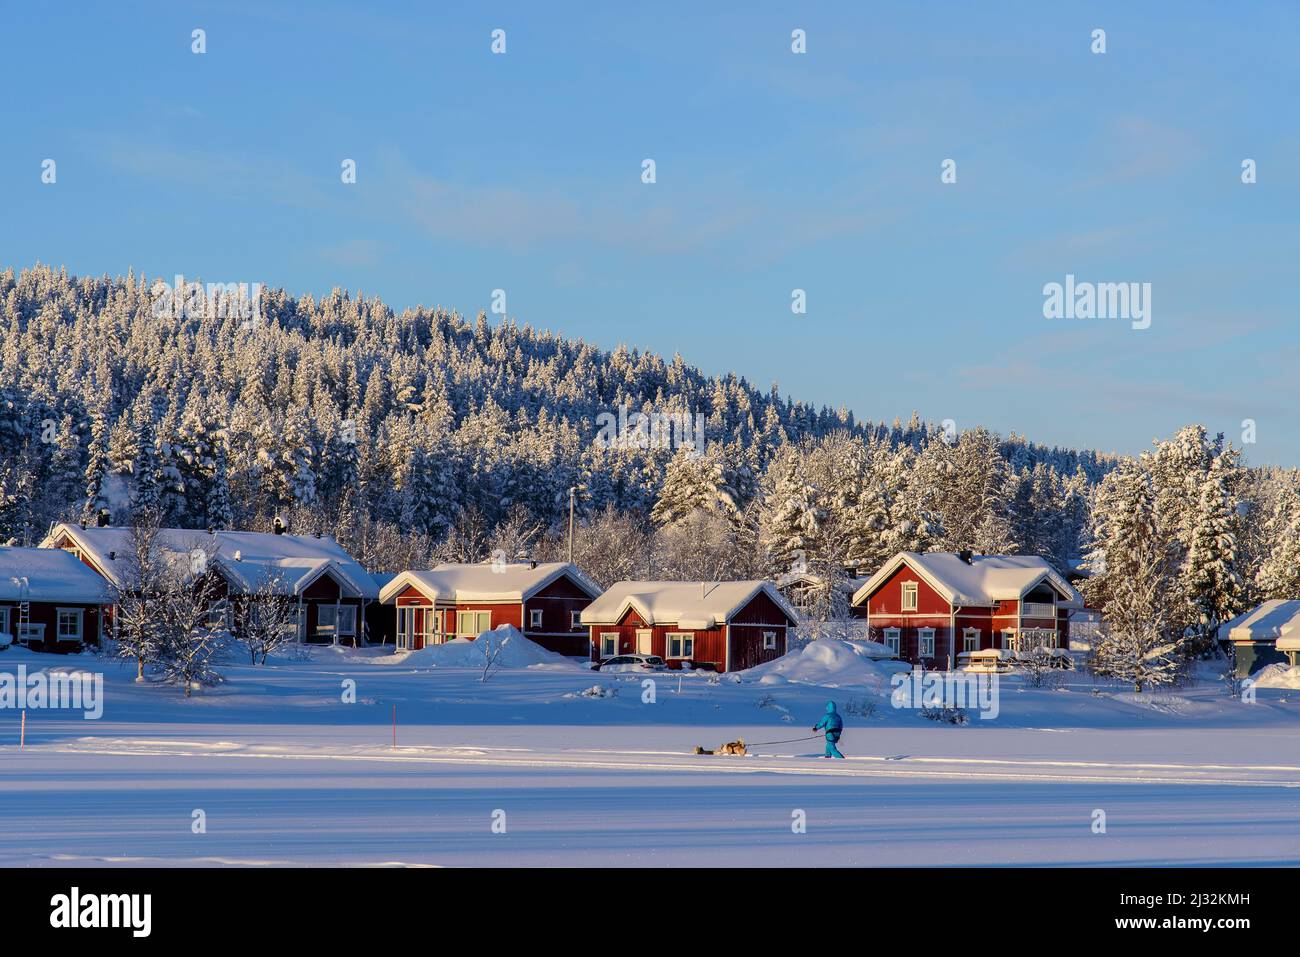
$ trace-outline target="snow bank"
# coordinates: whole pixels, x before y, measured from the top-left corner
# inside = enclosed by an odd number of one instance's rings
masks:
[[[874,687],[887,684],[890,675],[901,668],[906,671],[908,666],[893,662],[878,662],[870,656],[870,649],[855,646],[875,643],[853,642],[836,639],[819,639],[774,661],[736,673],[743,681],[769,685],[790,682],[818,685],[827,687],[866,686]]]
[[[392,656],[404,666],[484,669],[489,654],[496,653],[494,667],[509,669],[540,667],[587,670],[564,656],[547,650],[529,639],[513,626],[507,624],[483,633],[475,639],[459,638],[440,644],[432,645],[404,656]]]
[[[1282,663],[1277,663],[1265,667],[1251,676],[1255,687],[1292,690],[1300,690],[1300,666],[1292,666]]]

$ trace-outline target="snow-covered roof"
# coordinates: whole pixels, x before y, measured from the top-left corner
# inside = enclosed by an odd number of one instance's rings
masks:
[[[1070,609],[1083,608],[1083,599],[1079,592],[1042,557],[1023,555],[970,555],[968,562],[960,554],[949,552],[899,552],[854,593],[853,603],[858,606],[904,564],[913,570],[952,605],[989,607],[1002,600],[1019,600],[1040,583],[1046,581],[1060,594],[1059,607]]]
[[[539,563],[486,563],[442,564],[430,570],[411,570],[400,573],[385,584],[380,593],[381,602],[390,602],[409,587],[414,587],[430,601],[471,602],[522,602],[565,575],[594,599],[601,591],[576,565],[565,562]]]
[[[1290,600],[1272,599],[1220,626],[1219,636],[1235,642],[1258,641],[1276,641],[1279,650],[1300,650],[1300,600]]]
[[[158,532],[158,544],[172,562],[182,567],[190,563],[192,554],[199,550],[226,576],[233,587],[250,593],[267,582],[275,582],[278,590],[286,594],[298,594],[328,571],[353,595],[372,599],[378,597],[378,586],[364,568],[331,537],[237,531],[209,531],[196,529],[164,528]],[[65,533],[113,585],[121,585],[125,559],[131,550],[131,528],[120,526],[86,527],[66,523],[55,526],[41,547],[51,548]]]
[[[111,599],[106,581],[71,553],[62,550],[20,547],[0,547],[0,601],[19,601],[64,602],[89,604],[108,603]]]
[[[798,615],[769,579],[720,582],[642,581],[625,581],[614,584],[581,613],[581,622],[588,625],[613,624],[621,620],[629,609],[633,609],[649,625],[672,624],[685,629],[696,630],[715,628],[727,623],[734,614],[746,605],[760,592],[765,592],[792,621],[798,621]]]

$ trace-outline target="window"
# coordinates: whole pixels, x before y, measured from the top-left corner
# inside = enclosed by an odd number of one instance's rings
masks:
[[[935,630],[932,628],[922,628],[918,630],[919,642],[919,657],[934,657],[935,637]]]
[[[45,623],[29,623],[31,622],[19,625],[17,639],[20,644],[25,644],[35,642],[44,642]]]
[[[1016,651],[1016,639],[1015,632],[1011,630],[1004,630],[1002,633],[1002,650]]]
[[[619,633],[616,632],[612,633],[601,633],[600,657],[603,659],[612,657],[617,654],[618,648]]]
[[[580,617],[582,611],[576,610],[571,610],[570,615],[570,630],[575,631],[581,631],[582,627]]]
[[[775,631],[764,631],[762,635],[763,639],[763,650],[776,650],[777,646],[777,635]]]
[[[208,608],[205,620],[206,627],[213,630],[229,628],[232,620],[232,609],[227,601],[223,600],[215,603]]]
[[[963,631],[963,650],[968,652],[979,650],[979,641],[980,633],[979,629],[971,628],[965,628]]]
[[[0,633],[8,634],[12,634],[10,630],[10,618],[11,608],[7,607],[0,607]]]
[[[83,613],[81,609],[71,609],[59,608],[57,612],[57,628],[56,633],[58,641],[82,641],[82,617]]]
[[[349,605],[321,605],[318,609],[317,632],[336,636],[354,636],[356,632],[356,607]]]
[[[491,611],[462,611],[457,613],[457,636],[475,638],[482,633],[491,629]]]
[[[543,627],[543,609],[538,608],[534,608],[529,611],[530,628],[537,629]]]
[[[1019,644],[1021,651],[1027,652],[1042,648],[1056,648],[1056,632],[1051,629],[1026,628],[1021,630]]]
[[[917,610],[918,604],[918,583],[914,582],[904,582],[902,585],[902,611],[913,611]]]
[[[669,658],[682,659],[690,659],[693,655],[694,634],[686,633],[667,633],[666,638]]]
[[[898,656],[900,652],[900,629],[896,628],[886,628],[884,631],[885,644],[894,655]]]

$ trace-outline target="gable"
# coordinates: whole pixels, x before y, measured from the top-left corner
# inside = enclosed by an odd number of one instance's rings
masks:
[[[784,622],[788,628],[797,624],[778,603],[773,600],[766,590],[760,590],[730,617],[729,623],[742,624],[769,624],[774,625]]]
[[[874,589],[866,600],[870,612],[876,614],[949,614],[952,607],[945,596],[938,591],[925,575],[904,561]],[[914,581],[917,586],[917,608],[903,611],[903,585]]]
[[[533,598],[551,598],[580,600],[589,602],[592,597],[587,591],[579,586],[569,575],[565,573],[528,597]]]

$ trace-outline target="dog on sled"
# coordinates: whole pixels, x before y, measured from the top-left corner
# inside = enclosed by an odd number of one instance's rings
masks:
[[[694,753],[698,755],[713,755],[715,754],[745,756],[747,752],[746,744],[742,738],[735,741],[726,743],[716,750],[707,750],[699,746],[696,747]]]

